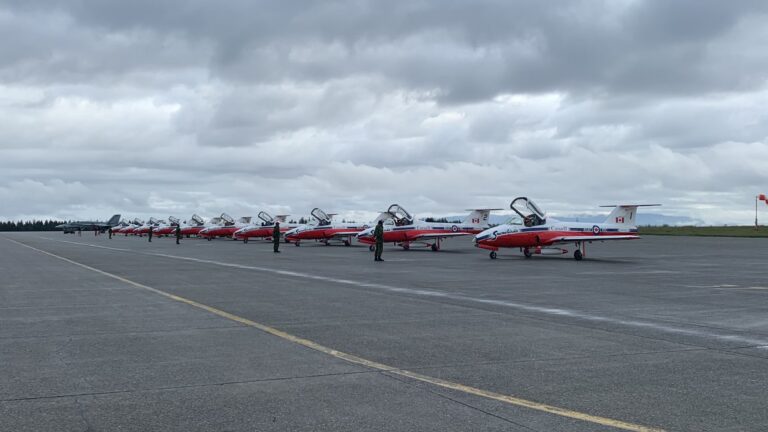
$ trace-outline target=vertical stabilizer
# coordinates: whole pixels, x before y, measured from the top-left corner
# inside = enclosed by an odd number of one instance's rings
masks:
[[[661,204],[635,204],[633,205],[600,206],[603,207],[615,207],[608,216],[604,223],[609,224],[632,226],[636,225],[637,208],[640,207],[658,206]]]
[[[480,228],[484,229],[490,227],[490,212],[494,210],[502,210],[500,209],[494,209],[486,208],[484,209],[469,209],[470,213],[462,222],[465,225],[469,225],[475,228]]]

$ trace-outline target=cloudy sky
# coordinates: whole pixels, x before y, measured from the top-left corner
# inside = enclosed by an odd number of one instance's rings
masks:
[[[661,203],[658,213],[689,217],[704,223],[752,223],[755,194],[768,191],[768,3],[764,1],[676,0],[532,1],[253,1],[0,0],[0,218],[55,217],[65,218],[106,217],[118,211],[126,216],[214,215],[224,211],[237,216],[266,211],[304,215],[314,206],[362,219],[396,201],[416,214],[458,214],[470,207],[507,207],[514,196],[529,195],[554,216],[598,212],[597,205],[624,202]]]

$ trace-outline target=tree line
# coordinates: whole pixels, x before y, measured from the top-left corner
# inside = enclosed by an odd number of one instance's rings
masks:
[[[20,221],[0,221],[0,232],[7,231],[49,231],[54,230],[56,226],[67,222],[66,221],[58,220],[30,220],[24,221],[18,220]]]

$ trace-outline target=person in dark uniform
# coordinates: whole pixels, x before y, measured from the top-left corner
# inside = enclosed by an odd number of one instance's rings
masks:
[[[112,239],[113,232],[112,227],[109,227],[108,230],[108,238],[111,239]]]
[[[384,232],[383,225],[383,221],[379,220],[375,229],[374,228],[375,250],[375,261],[385,261],[381,257],[383,250],[383,244],[384,240],[383,238]]]
[[[272,241],[273,239],[273,252],[276,253],[280,253],[279,248],[281,232],[280,231],[279,222],[275,222],[273,230]]]
[[[177,245],[180,244],[181,234],[181,229],[179,224],[177,224],[175,228],[175,232],[176,242]]]
[[[152,239],[154,227],[152,226],[150,226],[148,232],[148,241],[151,242],[152,242]]]

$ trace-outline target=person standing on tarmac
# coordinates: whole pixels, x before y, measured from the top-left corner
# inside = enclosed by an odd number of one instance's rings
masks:
[[[383,221],[379,220],[376,227],[374,231],[375,247],[375,261],[385,261],[381,258],[383,250],[383,236],[384,232],[383,225]]]
[[[154,227],[150,225],[148,232],[148,241],[151,242],[152,242],[152,239]]]
[[[176,244],[179,245],[180,243],[181,236],[181,232],[180,225],[177,224],[175,228],[175,230]]]
[[[276,253],[280,253],[279,248],[281,232],[280,231],[279,222],[275,222],[275,225],[274,225],[272,238],[273,242],[273,252]]]
[[[112,227],[109,227],[108,230],[108,238],[111,239],[112,239],[113,232]]]

